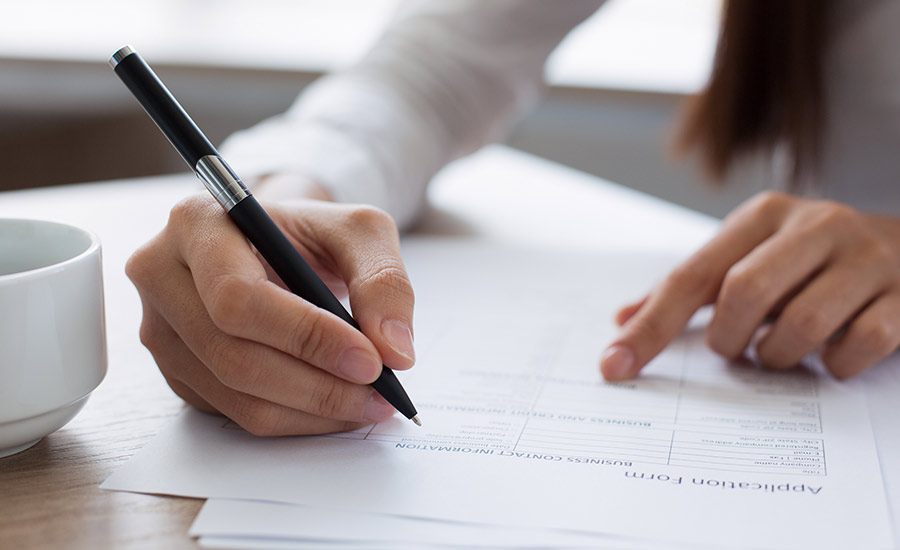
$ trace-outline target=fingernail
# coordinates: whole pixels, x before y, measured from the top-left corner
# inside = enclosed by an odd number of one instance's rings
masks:
[[[384,336],[389,346],[396,352],[407,358],[411,361],[415,361],[415,355],[413,338],[411,330],[408,325],[404,322],[396,320],[386,320],[382,322],[381,329]]]
[[[377,377],[381,370],[381,365],[375,357],[363,350],[358,348],[352,348],[343,352],[339,359],[337,369],[348,380],[359,383],[369,383]]]
[[[605,378],[609,380],[620,380],[628,378],[632,375],[632,370],[635,363],[635,355],[631,349],[623,345],[616,344],[611,346],[606,350],[601,359],[601,370]]]
[[[364,412],[364,419],[371,421],[381,421],[390,418],[397,410],[392,406],[381,396],[376,392],[373,391],[368,400]]]

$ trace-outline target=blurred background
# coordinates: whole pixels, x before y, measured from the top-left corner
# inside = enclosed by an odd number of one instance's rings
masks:
[[[5,2],[0,11],[0,181],[2,190],[187,171],[186,167],[106,64],[110,54],[125,44],[133,45],[151,64],[215,144],[233,132],[286,109],[303,87],[324,73],[351,64],[363,54],[390,18],[398,0],[133,0],[127,3],[102,0],[34,0],[27,2]],[[705,183],[692,159],[673,159],[668,151],[672,126],[683,98],[703,86],[713,58],[721,0],[610,0],[599,12],[574,31],[554,53],[547,67],[548,91],[536,110],[513,129],[506,144],[720,217],[765,184],[766,174],[740,169],[722,189]]]

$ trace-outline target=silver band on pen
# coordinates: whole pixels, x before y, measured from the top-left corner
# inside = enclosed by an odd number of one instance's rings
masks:
[[[229,211],[242,200],[251,195],[250,191],[222,158],[214,155],[207,155],[199,159],[194,168],[195,173],[209,191],[224,208]]]

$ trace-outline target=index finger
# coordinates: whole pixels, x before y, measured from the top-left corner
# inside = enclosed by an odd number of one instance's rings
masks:
[[[619,336],[608,346],[601,360],[600,369],[605,379],[612,381],[632,378],[674,338],[678,335],[699,308],[713,302],[729,269],[733,265],[774,232],[775,224],[761,216],[756,200],[746,207],[739,209],[726,220],[720,233],[669,274],[666,278],[648,297],[643,305],[623,325]]]

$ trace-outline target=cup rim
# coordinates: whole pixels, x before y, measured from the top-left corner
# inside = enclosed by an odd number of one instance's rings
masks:
[[[22,218],[0,217],[0,226],[6,223],[13,222],[21,222],[36,223],[44,225],[61,227],[74,230],[88,237],[90,241],[89,245],[81,252],[67,259],[44,266],[8,274],[0,274],[0,284],[14,281],[21,278],[38,276],[46,272],[53,272],[69,264],[77,262],[86,257],[92,255],[101,249],[101,245],[99,237],[93,232],[82,227],[68,223],[50,220],[34,218]]]

